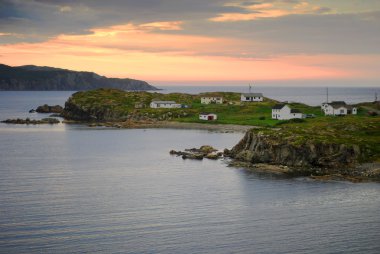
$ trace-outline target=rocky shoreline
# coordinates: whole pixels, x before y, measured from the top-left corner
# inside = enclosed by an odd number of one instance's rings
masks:
[[[57,124],[61,122],[58,119],[54,118],[44,118],[40,120],[30,119],[29,118],[23,119],[18,118],[16,119],[9,119],[2,121],[1,122],[1,123],[12,124],[24,124],[29,125],[46,124]]]
[[[265,172],[279,174],[284,174],[290,176],[308,176],[317,179],[339,178],[354,181],[373,180],[380,181],[380,163],[376,162],[369,163],[361,161],[363,151],[359,146],[353,146],[323,143],[307,142],[301,145],[295,145],[273,135],[266,135],[257,130],[249,130],[239,143],[230,150],[226,150],[224,154],[233,160],[231,165],[241,167],[245,167],[252,171]]]

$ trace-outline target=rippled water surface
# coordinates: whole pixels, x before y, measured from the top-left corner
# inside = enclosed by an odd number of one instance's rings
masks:
[[[220,149],[232,147],[242,137],[242,133],[218,133],[205,131],[160,129],[132,130],[93,128],[76,125],[38,126],[15,126],[0,124],[0,253],[380,253],[380,184],[375,183],[323,182],[302,178],[291,179],[246,173],[243,169],[229,168],[224,161],[185,161],[168,153],[172,148],[177,150],[209,144]],[[21,116],[25,109],[48,102],[63,103],[68,93],[56,94],[54,99],[43,93],[31,92],[24,99],[14,96],[0,96],[0,118],[4,118],[4,114]],[[7,110],[4,105],[14,105]],[[43,116],[36,114],[36,118]]]

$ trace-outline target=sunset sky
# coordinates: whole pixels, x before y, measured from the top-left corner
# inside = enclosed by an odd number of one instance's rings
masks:
[[[84,71],[91,71],[110,77],[125,77],[141,79],[157,85],[171,84],[225,85],[234,84],[246,85],[249,81],[259,84],[337,85],[380,86],[380,1],[374,0],[161,0],[0,0],[0,63],[16,66],[29,64],[58,67]]]

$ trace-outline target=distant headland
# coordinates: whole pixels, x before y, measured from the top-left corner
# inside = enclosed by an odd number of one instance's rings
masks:
[[[82,72],[64,69],[50,67],[29,65],[14,67],[2,64],[0,64],[0,90],[11,91],[76,91],[89,90],[99,88],[114,88],[132,91],[139,91],[158,90],[157,88],[144,81],[126,78],[125,79],[115,78],[108,78],[104,76],[101,76],[93,72]]]

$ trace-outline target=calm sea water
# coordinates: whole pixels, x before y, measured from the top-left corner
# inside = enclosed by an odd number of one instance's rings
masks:
[[[77,125],[33,126],[17,126],[0,124],[0,253],[380,253],[380,183],[321,182],[303,178],[292,179],[248,173],[242,169],[230,168],[222,161],[187,161],[169,155],[169,150],[188,148],[208,144],[220,149],[232,147],[242,137],[242,133],[221,133],[193,130],[150,129],[144,130],[126,130],[88,127]],[[67,92],[0,92],[0,118],[30,116],[25,111],[45,103],[62,104],[71,93]],[[39,114],[31,114],[35,118],[44,117]]]

